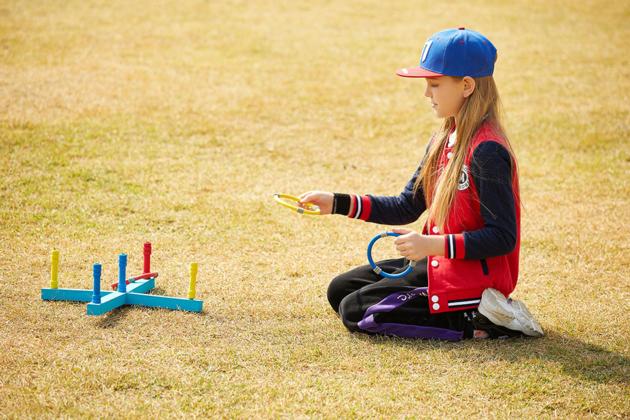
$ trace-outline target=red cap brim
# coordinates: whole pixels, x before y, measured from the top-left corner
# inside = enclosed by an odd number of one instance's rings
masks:
[[[414,67],[410,68],[404,68],[397,70],[396,74],[403,77],[418,78],[433,78],[443,76],[442,74],[436,73],[425,69],[421,67]]]

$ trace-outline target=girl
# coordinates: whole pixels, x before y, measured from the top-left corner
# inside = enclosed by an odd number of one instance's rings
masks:
[[[377,264],[386,272],[402,271],[410,260],[419,261],[413,272],[401,279],[380,278],[367,264],[335,277],[328,289],[328,301],[350,331],[401,336],[452,340],[523,335],[542,335],[542,330],[522,303],[506,299],[517,284],[520,238],[520,203],[516,159],[498,116],[499,95],[492,76],[497,55],[494,45],[480,33],[460,27],[435,33],[424,45],[418,67],[397,70],[399,76],[426,79],[425,97],[429,98],[436,116],[443,119],[442,127],[430,140],[421,163],[399,196],[377,196],[311,191],[300,195],[300,204],[311,203],[319,206],[322,214],[338,214],[379,224],[402,225],[421,219],[422,233],[404,229],[393,229],[401,235],[395,240],[396,249],[403,258],[382,261]]]

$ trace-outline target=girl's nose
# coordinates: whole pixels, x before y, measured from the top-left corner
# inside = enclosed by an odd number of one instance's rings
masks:
[[[427,97],[431,97],[429,86],[427,85],[425,88],[424,96],[425,95]]]

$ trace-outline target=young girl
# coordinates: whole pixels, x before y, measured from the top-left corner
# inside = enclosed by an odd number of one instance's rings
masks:
[[[411,259],[418,262],[414,270],[402,279],[381,278],[367,264],[335,277],[328,289],[329,302],[350,331],[401,336],[452,340],[523,335],[542,335],[542,331],[522,303],[507,298],[517,284],[520,238],[520,207],[517,165],[512,149],[503,129],[498,115],[499,95],[492,76],[497,55],[494,45],[480,33],[460,27],[435,33],[424,45],[418,67],[400,69],[399,76],[426,79],[425,96],[430,99],[435,114],[443,120],[442,127],[430,140],[421,163],[399,196],[374,196],[312,191],[300,195],[300,204],[311,203],[320,207],[321,214],[339,214],[369,222],[390,225],[409,224],[421,218],[422,233],[404,229],[393,229],[401,235],[395,239],[396,249],[403,258],[380,261],[377,265],[387,272],[401,272]]]

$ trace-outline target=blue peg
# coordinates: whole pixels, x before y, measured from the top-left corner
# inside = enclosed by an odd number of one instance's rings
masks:
[[[93,290],[92,303],[101,304],[100,278],[101,280],[101,264],[95,263],[93,266]]]
[[[122,293],[126,293],[126,275],[127,255],[125,254],[120,254],[119,257],[119,265],[118,288],[118,292]]]

